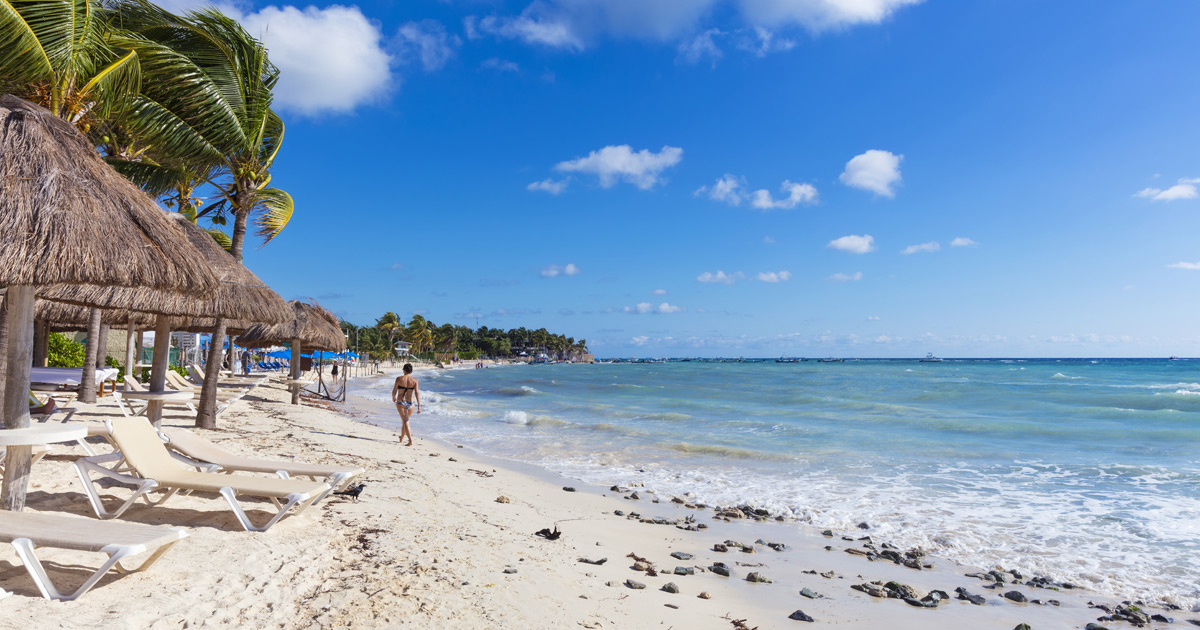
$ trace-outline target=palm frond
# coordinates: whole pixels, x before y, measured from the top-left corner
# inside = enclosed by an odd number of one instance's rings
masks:
[[[279,234],[291,219],[294,209],[294,203],[292,197],[284,191],[276,188],[265,188],[257,192],[257,215],[254,222],[258,228],[256,233],[263,241],[264,246]]]
[[[0,50],[6,51],[4,55],[0,55],[0,75],[8,82],[21,82],[46,80],[53,71],[53,66],[34,28],[17,9],[11,0],[0,0]]]

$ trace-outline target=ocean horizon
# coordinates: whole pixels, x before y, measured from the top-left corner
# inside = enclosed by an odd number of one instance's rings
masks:
[[[426,413],[414,417],[414,432],[598,485],[643,485],[663,496],[684,496],[711,505],[751,505],[815,527],[847,531],[867,522],[872,536],[978,567],[1000,566],[1092,589],[1100,594],[1194,607],[1200,600],[1200,375],[1185,362],[1160,359],[946,359],[939,364],[900,359],[862,359],[840,363],[776,363],[774,359],[516,366],[482,370],[432,370],[421,374]],[[362,384],[354,393],[375,400],[388,400],[390,378]]]

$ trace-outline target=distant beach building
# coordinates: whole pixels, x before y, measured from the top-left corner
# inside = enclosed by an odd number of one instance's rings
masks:
[[[396,343],[396,352],[397,356],[401,357],[405,357],[410,356],[410,350],[411,344],[408,342],[400,341]]]

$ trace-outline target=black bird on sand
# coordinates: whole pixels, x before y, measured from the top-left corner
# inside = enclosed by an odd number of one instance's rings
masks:
[[[367,485],[360,482],[356,487],[341,491],[336,491],[332,494],[353,498],[356,502]]]

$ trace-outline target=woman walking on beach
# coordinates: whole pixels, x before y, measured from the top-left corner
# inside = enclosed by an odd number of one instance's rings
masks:
[[[412,376],[413,366],[407,362],[403,367],[403,375],[396,378],[392,393],[392,397],[402,420],[402,430],[399,438],[402,443],[407,435],[408,442],[404,445],[409,446],[413,444],[409,421],[415,403],[416,413],[420,413],[420,397],[418,389],[418,381]]]

